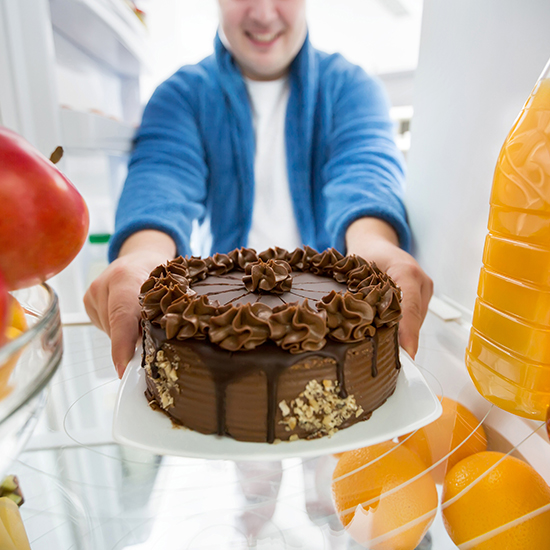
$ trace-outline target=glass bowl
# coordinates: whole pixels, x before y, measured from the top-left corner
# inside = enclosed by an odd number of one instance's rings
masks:
[[[39,414],[45,403],[45,388],[60,364],[63,350],[62,332],[58,297],[47,283],[12,292],[23,309],[28,327],[22,334],[0,347],[0,385],[0,433],[0,480],[6,474],[6,470],[19,454],[32,432]]]

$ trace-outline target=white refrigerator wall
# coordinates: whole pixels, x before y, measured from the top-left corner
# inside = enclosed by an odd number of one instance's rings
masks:
[[[425,0],[418,67],[416,71],[407,196],[408,209],[415,236],[416,254],[422,266],[434,280],[436,296],[458,305],[468,317],[473,309],[489,212],[489,199],[493,173],[500,148],[550,55],[550,2],[543,0],[524,2],[507,0]]]

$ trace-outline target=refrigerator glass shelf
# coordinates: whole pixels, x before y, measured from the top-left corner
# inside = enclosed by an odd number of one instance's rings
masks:
[[[136,128],[132,124],[96,113],[79,111],[66,108],[60,108],[60,117],[65,143],[65,147],[69,150],[79,149],[84,150],[113,152],[121,154],[130,152]]]
[[[20,510],[33,550],[100,550],[153,550],[165,548],[232,550],[253,547],[266,550],[300,549],[315,550],[321,548],[355,550],[363,547],[353,539],[354,532],[343,528],[334,507],[331,492],[332,475],[338,458],[331,452],[321,452],[316,456],[250,461],[172,456],[117,443],[112,435],[112,424],[120,384],[112,365],[109,339],[95,327],[84,325],[64,326],[65,353],[62,364],[51,385],[46,408],[25,450],[7,472],[18,475],[26,501]],[[477,393],[467,373],[462,359],[469,331],[453,322],[444,322],[430,312],[422,330],[419,353],[415,359],[434,393],[459,401],[479,419],[486,433],[489,448],[528,461],[546,481],[550,484],[550,445],[541,425],[509,414],[491,405]],[[456,550],[444,527],[439,506],[427,537],[419,548],[438,550]],[[437,485],[437,493],[441,496],[441,485]]]

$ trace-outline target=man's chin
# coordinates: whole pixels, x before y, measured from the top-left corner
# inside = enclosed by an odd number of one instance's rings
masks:
[[[262,63],[258,63],[245,65],[241,65],[242,71],[245,76],[253,80],[263,80],[261,81],[275,80],[284,76],[288,71],[290,64],[286,65],[286,66],[279,63],[267,63],[266,60]]]
[[[251,79],[255,80],[264,81],[269,81],[276,80],[285,76],[288,72],[288,67],[284,68],[267,70],[259,70],[250,75],[248,75]]]

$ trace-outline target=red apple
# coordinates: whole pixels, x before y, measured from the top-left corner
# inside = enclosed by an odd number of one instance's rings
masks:
[[[64,269],[74,258],[83,246],[87,235],[89,220],[88,209],[81,195],[56,166],[19,135],[0,126],[0,269],[3,273],[9,290],[27,287],[43,282]]]

